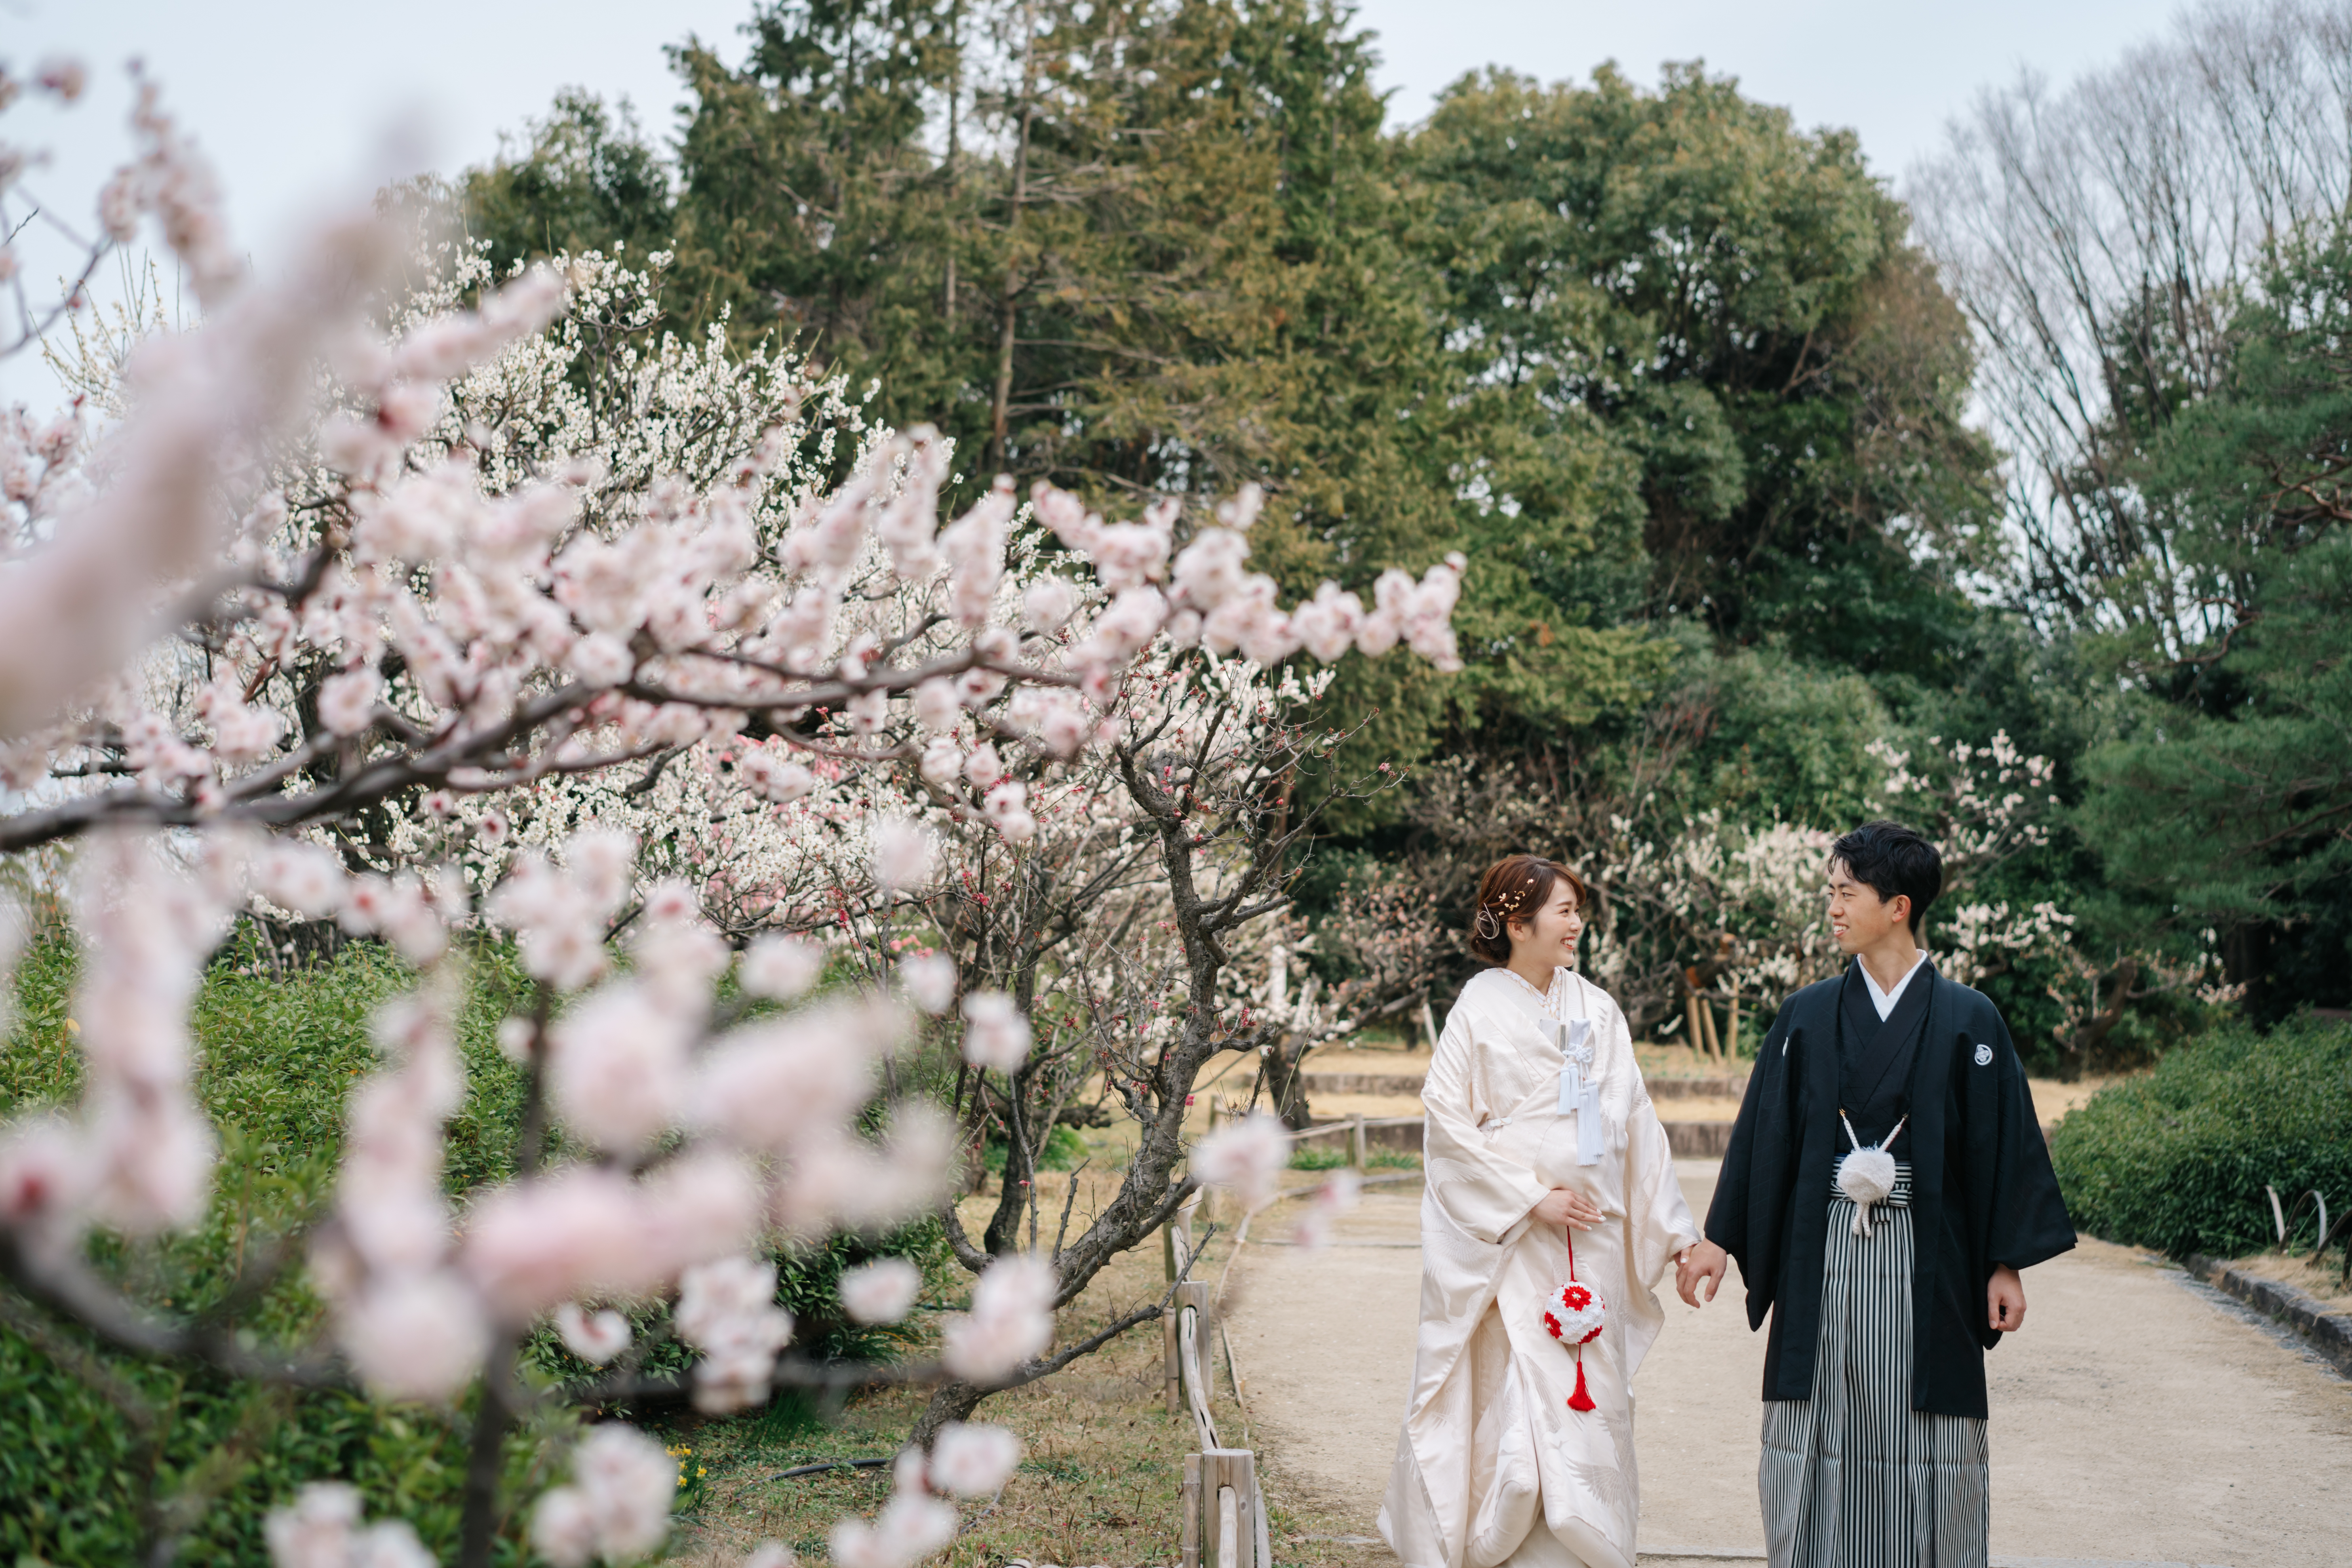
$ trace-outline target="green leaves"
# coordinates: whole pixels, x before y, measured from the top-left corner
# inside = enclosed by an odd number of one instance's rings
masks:
[[[2256,1016],[2280,1017],[2299,997],[2338,1003],[2352,963],[2352,902],[2343,892],[2352,854],[2352,675],[2344,628],[2352,622],[2352,507],[2345,487],[2352,442],[2352,362],[2345,352],[2352,314],[2352,251],[2339,234],[2279,253],[2258,297],[2231,321],[2231,362],[2218,391],[2179,414],[2153,443],[2133,475],[2166,553],[2118,590],[2192,608],[2158,625],[2123,611],[2105,651],[2139,689],[2125,734],[2093,756],[2083,824],[2117,879],[2199,922],[2237,928],[2266,952],[2242,952],[2238,971],[2254,978]]]

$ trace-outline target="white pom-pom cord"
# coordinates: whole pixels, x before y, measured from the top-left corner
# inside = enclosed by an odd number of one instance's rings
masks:
[[[1861,1145],[1849,1119],[1841,1110],[1841,1117],[1853,1149],[1841,1162],[1835,1177],[1839,1188],[1857,1207],[1851,1233],[1861,1237],[1873,1235],[1869,1211],[1891,1194],[1896,1180],[1896,1163],[1887,1149],[1907,1121],[1907,1112],[1879,1144],[1866,1149]]]

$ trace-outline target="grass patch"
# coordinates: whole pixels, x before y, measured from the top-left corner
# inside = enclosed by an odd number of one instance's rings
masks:
[[[1024,1460],[998,1499],[962,1503],[963,1534],[938,1562],[957,1568],[983,1568],[1018,1557],[1042,1563],[1171,1563],[1180,1556],[1177,1505],[1183,1456],[1197,1446],[1190,1419],[1171,1419],[1162,1404],[1159,1325],[1147,1323],[1048,1380],[988,1398],[973,1419],[1007,1426],[1024,1442]],[[829,1530],[844,1515],[872,1516],[890,1495],[888,1468],[836,1471],[782,1479],[782,1471],[824,1460],[890,1457],[928,1398],[922,1390],[887,1389],[860,1394],[835,1411],[782,1403],[757,1415],[678,1424],[673,1436],[707,1471],[708,1501],[686,1522],[674,1554],[693,1564],[730,1564],[762,1538],[782,1541],[807,1563],[825,1560]],[[1056,1337],[1064,1343],[1092,1331],[1133,1305],[1158,1300],[1165,1289],[1159,1249],[1147,1246],[1116,1258],[1060,1316]],[[1116,1191],[1116,1177],[1089,1172],[1076,1178],[1082,1184],[1073,1229]],[[1057,1213],[1069,1176],[1040,1176],[1041,1203]],[[966,1200],[968,1225],[983,1225],[992,1199]],[[1232,1418],[1231,1390],[1220,1379],[1220,1426]],[[961,1304],[960,1295],[929,1300],[938,1308]],[[1221,1264],[1222,1244],[1211,1247],[1209,1266]]]
[[[1288,1168],[1300,1171],[1318,1172],[1346,1168],[1351,1163],[1344,1147],[1323,1147],[1308,1142],[1297,1147],[1290,1160]],[[1365,1162],[1368,1169],[1396,1170],[1418,1170],[1422,1163],[1421,1155],[1405,1151],[1376,1149],[1368,1152]]]

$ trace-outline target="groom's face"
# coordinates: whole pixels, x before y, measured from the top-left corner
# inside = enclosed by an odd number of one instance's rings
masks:
[[[1832,861],[1828,876],[1828,918],[1835,942],[1843,953],[1851,955],[1866,951],[1907,922],[1911,900],[1902,894],[1885,900],[1874,888],[1854,879],[1843,861]]]

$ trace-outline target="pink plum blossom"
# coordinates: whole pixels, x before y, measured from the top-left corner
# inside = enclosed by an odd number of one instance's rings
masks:
[[[908,1568],[944,1549],[954,1541],[959,1515],[951,1504],[915,1490],[898,1490],[871,1524],[846,1519],[835,1525],[829,1539],[830,1559],[839,1568]]]
[[[782,1150],[819,1129],[844,1124],[872,1093],[877,1058],[898,1036],[898,1021],[886,1010],[870,1005],[832,1002],[732,1030],[711,1047],[697,1068],[691,1097],[693,1121],[748,1150]]]
[[[1360,1180],[1352,1171],[1337,1172],[1319,1190],[1307,1207],[1294,1232],[1294,1243],[1302,1248],[1313,1251],[1328,1245],[1337,1218],[1355,1207],[1360,1198]]]

